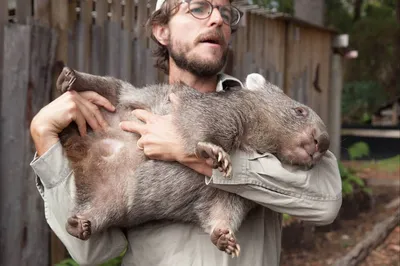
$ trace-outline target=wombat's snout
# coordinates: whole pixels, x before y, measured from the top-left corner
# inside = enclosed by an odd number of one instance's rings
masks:
[[[314,135],[314,139],[316,146],[316,151],[320,152],[321,153],[325,153],[329,148],[330,142],[328,134],[325,132],[324,132]]]

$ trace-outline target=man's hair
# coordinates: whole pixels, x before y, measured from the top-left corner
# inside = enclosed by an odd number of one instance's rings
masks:
[[[177,0],[166,0],[161,8],[151,14],[146,24],[148,30],[152,40],[156,43],[156,47],[153,51],[153,56],[156,58],[155,67],[161,69],[167,76],[169,73],[169,53],[168,48],[160,43],[155,37],[152,32],[153,26],[158,25],[167,25],[170,19],[179,9],[177,8],[171,12],[176,5],[179,1]],[[236,30],[232,28],[232,33]],[[234,0],[230,0],[231,3]]]

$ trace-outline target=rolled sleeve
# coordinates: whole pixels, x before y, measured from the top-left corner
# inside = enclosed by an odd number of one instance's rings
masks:
[[[231,157],[233,168],[233,175],[232,179],[226,179],[218,170],[214,170],[213,174],[210,178],[206,177],[206,183],[224,190],[234,193],[258,203],[275,211],[295,216],[302,220],[317,224],[329,224],[334,220],[338,213],[342,202],[341,185],[341,180],[337,162],[335,157],[329,150],[320,162],[311,169],[307,170],[297,167],[283,164],[274,156],[268,153],[264,154],[248,153],[237,151]]]
[[[45,153],[42,156],[38,157],[36,152],[30,165],[34,171],[37,177],[40,177],[40,180],[46,189],[50,189],[56,186],[68,177],[72,172],[69,166],[67,158],[63,155],[63,151],[62,146],[59,141]]]

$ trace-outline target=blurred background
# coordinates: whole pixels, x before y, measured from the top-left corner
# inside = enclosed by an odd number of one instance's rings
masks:
[[[223,72],[244,80],[248,73],[259,72],[291,97],[313,108],[327,124],[331,140],[331,151],[337,156],[342,179],[343,203],[338,217],[331,225],[319,227],[309,226],[284,213],[281,265],[400,265],[400,228],[399,224],[400,190],[400,0],[236,0],[232,1],[244,14],[230,45],[229,58]],[[0,0],[0,149],[1,153],[0,176],[1,221],[0,244],[0,265],[77,265],[45,222],[43,202],[35,186],[33,173],[29,165],[35,153],[29,133],[29,125],[32,118],[43,106],[59,95],[54,86],[55,81],[63,66],[67,65],[80,71],[103,75],[111,75],[128,81],[137,86],[166,81],[169,77],[154,68],[151,52],[154,45],[145,31],[144,25],[157,0]],[[120,265],[120,257],[103,265]]]

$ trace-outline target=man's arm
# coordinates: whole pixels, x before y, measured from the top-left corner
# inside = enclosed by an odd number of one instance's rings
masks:
[[[126,240],[124,235],[121,231],[113,229],[94,235],[87,241],[82,241],[68,234],[65,228],[66,223],[74,206],[73,195],[75,186],[73,175],[58,138],[58,134],[73,121],[77,124],[81,135],[86,135],[86,123],[95,131],[108,126],[101,114],[98,107],[103,107],[110,111],[116,110],[107,99],[93,92],[84,92],[80,94],[72,91],[63,94],[41,109],[33,119],[30,128],[31,135],[37,152],[34,159],[30,164],[36,175],[36,185],[44,201],[46,221],[68,250],[73,258],[81,265],[91,265],[98,264],[119,255],[126,246]]]
[[[328,224],[332,222],[336,217],[342,204],[342,194],[341,179],[336,158],[329,150],[319,163],[309,170],[303,170],[298,167],[288,166],[281,163],[276,157],[271,154],[248,154],[238,151],[231,155],[233,167],[233,175],[232,179],[225,179],[218,170],[213,170],[212,177],[206,177],[206,183],[217,188],[234,193],[258,203],[277,212],[285,213],[298,218],[304,221],[319,225]]]
[[[36,175],[36,185],[44,201],[45,217],[48,224],[65,246],[74,260],[80,265],[96,265],[118,256],[122,253],[127,244],[126,239],[122,231],[115,229],[111,229],[101,233],[93,235],[89,240],[85,241],[80,240],[68,234],[65,228],[66,223],[74,204],[72,197],[74,190],[74,177],[68,165],[67,158],[63,155],[61,143],[57,142],[39,158],[36,154],[30,165],[33,169]]]
[[[185,154],[183,144],[172,122],[172,116],[158,116],[144,110],[135,110],[135,115],[146,124],[141,124],[131,121],[125,121],[121,123],[121,129],[128,131],[138,133],[141,137],[138,142],[138,146],[143,147],[144,154],[151,159],[159,160],[176,161],[206,176],[206,183],[224,190],[235,193],[246,198],[254,201],[275,211],[288,214],[316,224],[326,224],[332,222],[336,216],[341,206],[341,180],[336,159],[332,153],[328,152],[323,158],[313,169],[306,171],[283,165],[277,158],[270,154],[248,154],[238,151],[231,155],[233,170],[233,178],[229,180],[225,179],[218,170],[213,170],[210,162],[198,158],[194,155]]]

